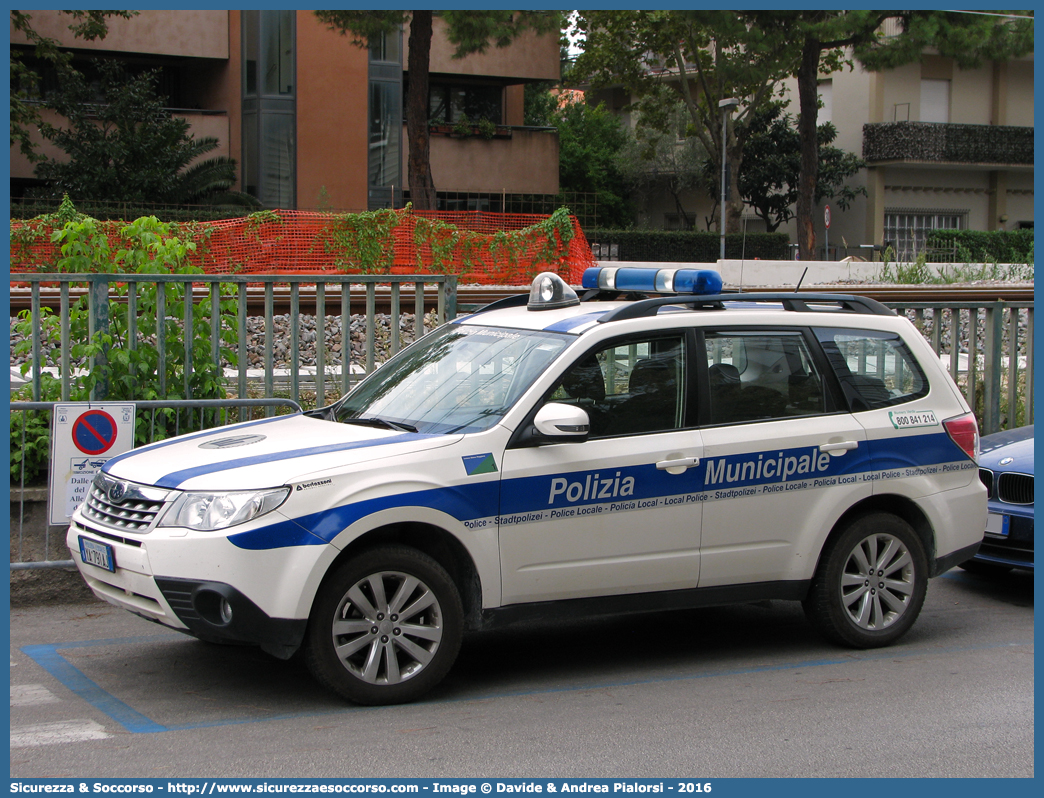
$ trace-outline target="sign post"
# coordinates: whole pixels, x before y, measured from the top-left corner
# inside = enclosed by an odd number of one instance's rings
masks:
[[[108,459],[134,448],[135,404],[62,403],[55,405],[52,424],[52,454],[50,471],[49,523],[53,525],[65,525],[77,506],[86,498],[95,473]]]
[[[825,237],[825,260],[830,260],[829,253],[829,233],[831,218],[830,206],[826,205],[824,209]]]

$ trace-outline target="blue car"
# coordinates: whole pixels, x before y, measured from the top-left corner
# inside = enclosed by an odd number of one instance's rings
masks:
[[[1032,571],[1034,566],[1033,541],[1034,513],[1034,444],[1033,425],[984,436],[981,441],[980,478],[988,490],[988,519],[983,542],[976,556],[962,565],[966,570],[985,573],[990,572],[997,573],[1017,569]]]

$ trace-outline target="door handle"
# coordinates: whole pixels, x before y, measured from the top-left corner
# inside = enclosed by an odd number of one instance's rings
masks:
[[[656,462],[656,468],[661,470],[684,469],[698,465],[699,461],[699,457],[687,457],[676,459],[664,460]]]
[[[853,450],[858,448],[858,441],[841,441],[843,442],[828,443],[819,446],[819,451],[823,453],[828,453],[834,456],[840,456],[845,452]]]

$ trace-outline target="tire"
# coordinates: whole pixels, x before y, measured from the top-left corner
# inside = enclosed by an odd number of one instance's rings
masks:
[[[445,569],[431,557],[407,547],[387,547],[367,551],[341,564],[324,580],[311,614],[305,649],[306,664],[318,682],[348,700],[362,705],[386,705],[413,701],[434,687],[447,674],[459,652],[463,627],[463,612],[459,593]]]
[[[1013,570],[1012,567],[1001,564],[976,561],[977,560],[969,560],[959,564],[960,568],[974,574],[986,577],[996,577],[1004,575]]]
[[[821,634],[835,643],[857,648],[871,648],[889,645],[904,634],[914,623],[922,607],[926,593],[928,577],[927,559],[922,542],[910,525],[896,516],[886,513],[872,513],[856,520],[826,545],[803,607],[807,617]]]

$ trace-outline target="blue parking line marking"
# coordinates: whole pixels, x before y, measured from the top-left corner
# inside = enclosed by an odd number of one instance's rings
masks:
[[[59,648],[84,647],[91,644],[79,644],[37,645],[25,646],[21,650],[78,696],[111,718],[132,733],[151,733],[167,731],[167,728],[155,722],[133,709],[99,686],[57,652]],[[95,641],[94,645],[103,645],[114,641]]]
[[[25,646],[20,649],[70,690],[101,711],[130,732],[138,734],[202,729],[270,721],[397,709],[402,707],[360,706],[340,707],[329,710],[281,714],[254,718],[233,718],[189,724],[162,725],[141,714],[97,685],[58,652],[63,649],[97,647],[108,645],[146,643],[179,638],[168,635],[109,639]],[[906,650],[887,649],[859,657],[848,655],[822,659],[691,673],[683,675],[524,690],[513,690],[417,702],[416,707],[428,704],[447,704],[641,686],[720,677],[729,677],[911,657],[930,655],[940,656],[969,651],[983,651],[1032,645],[1033,640],[984,645]]]

